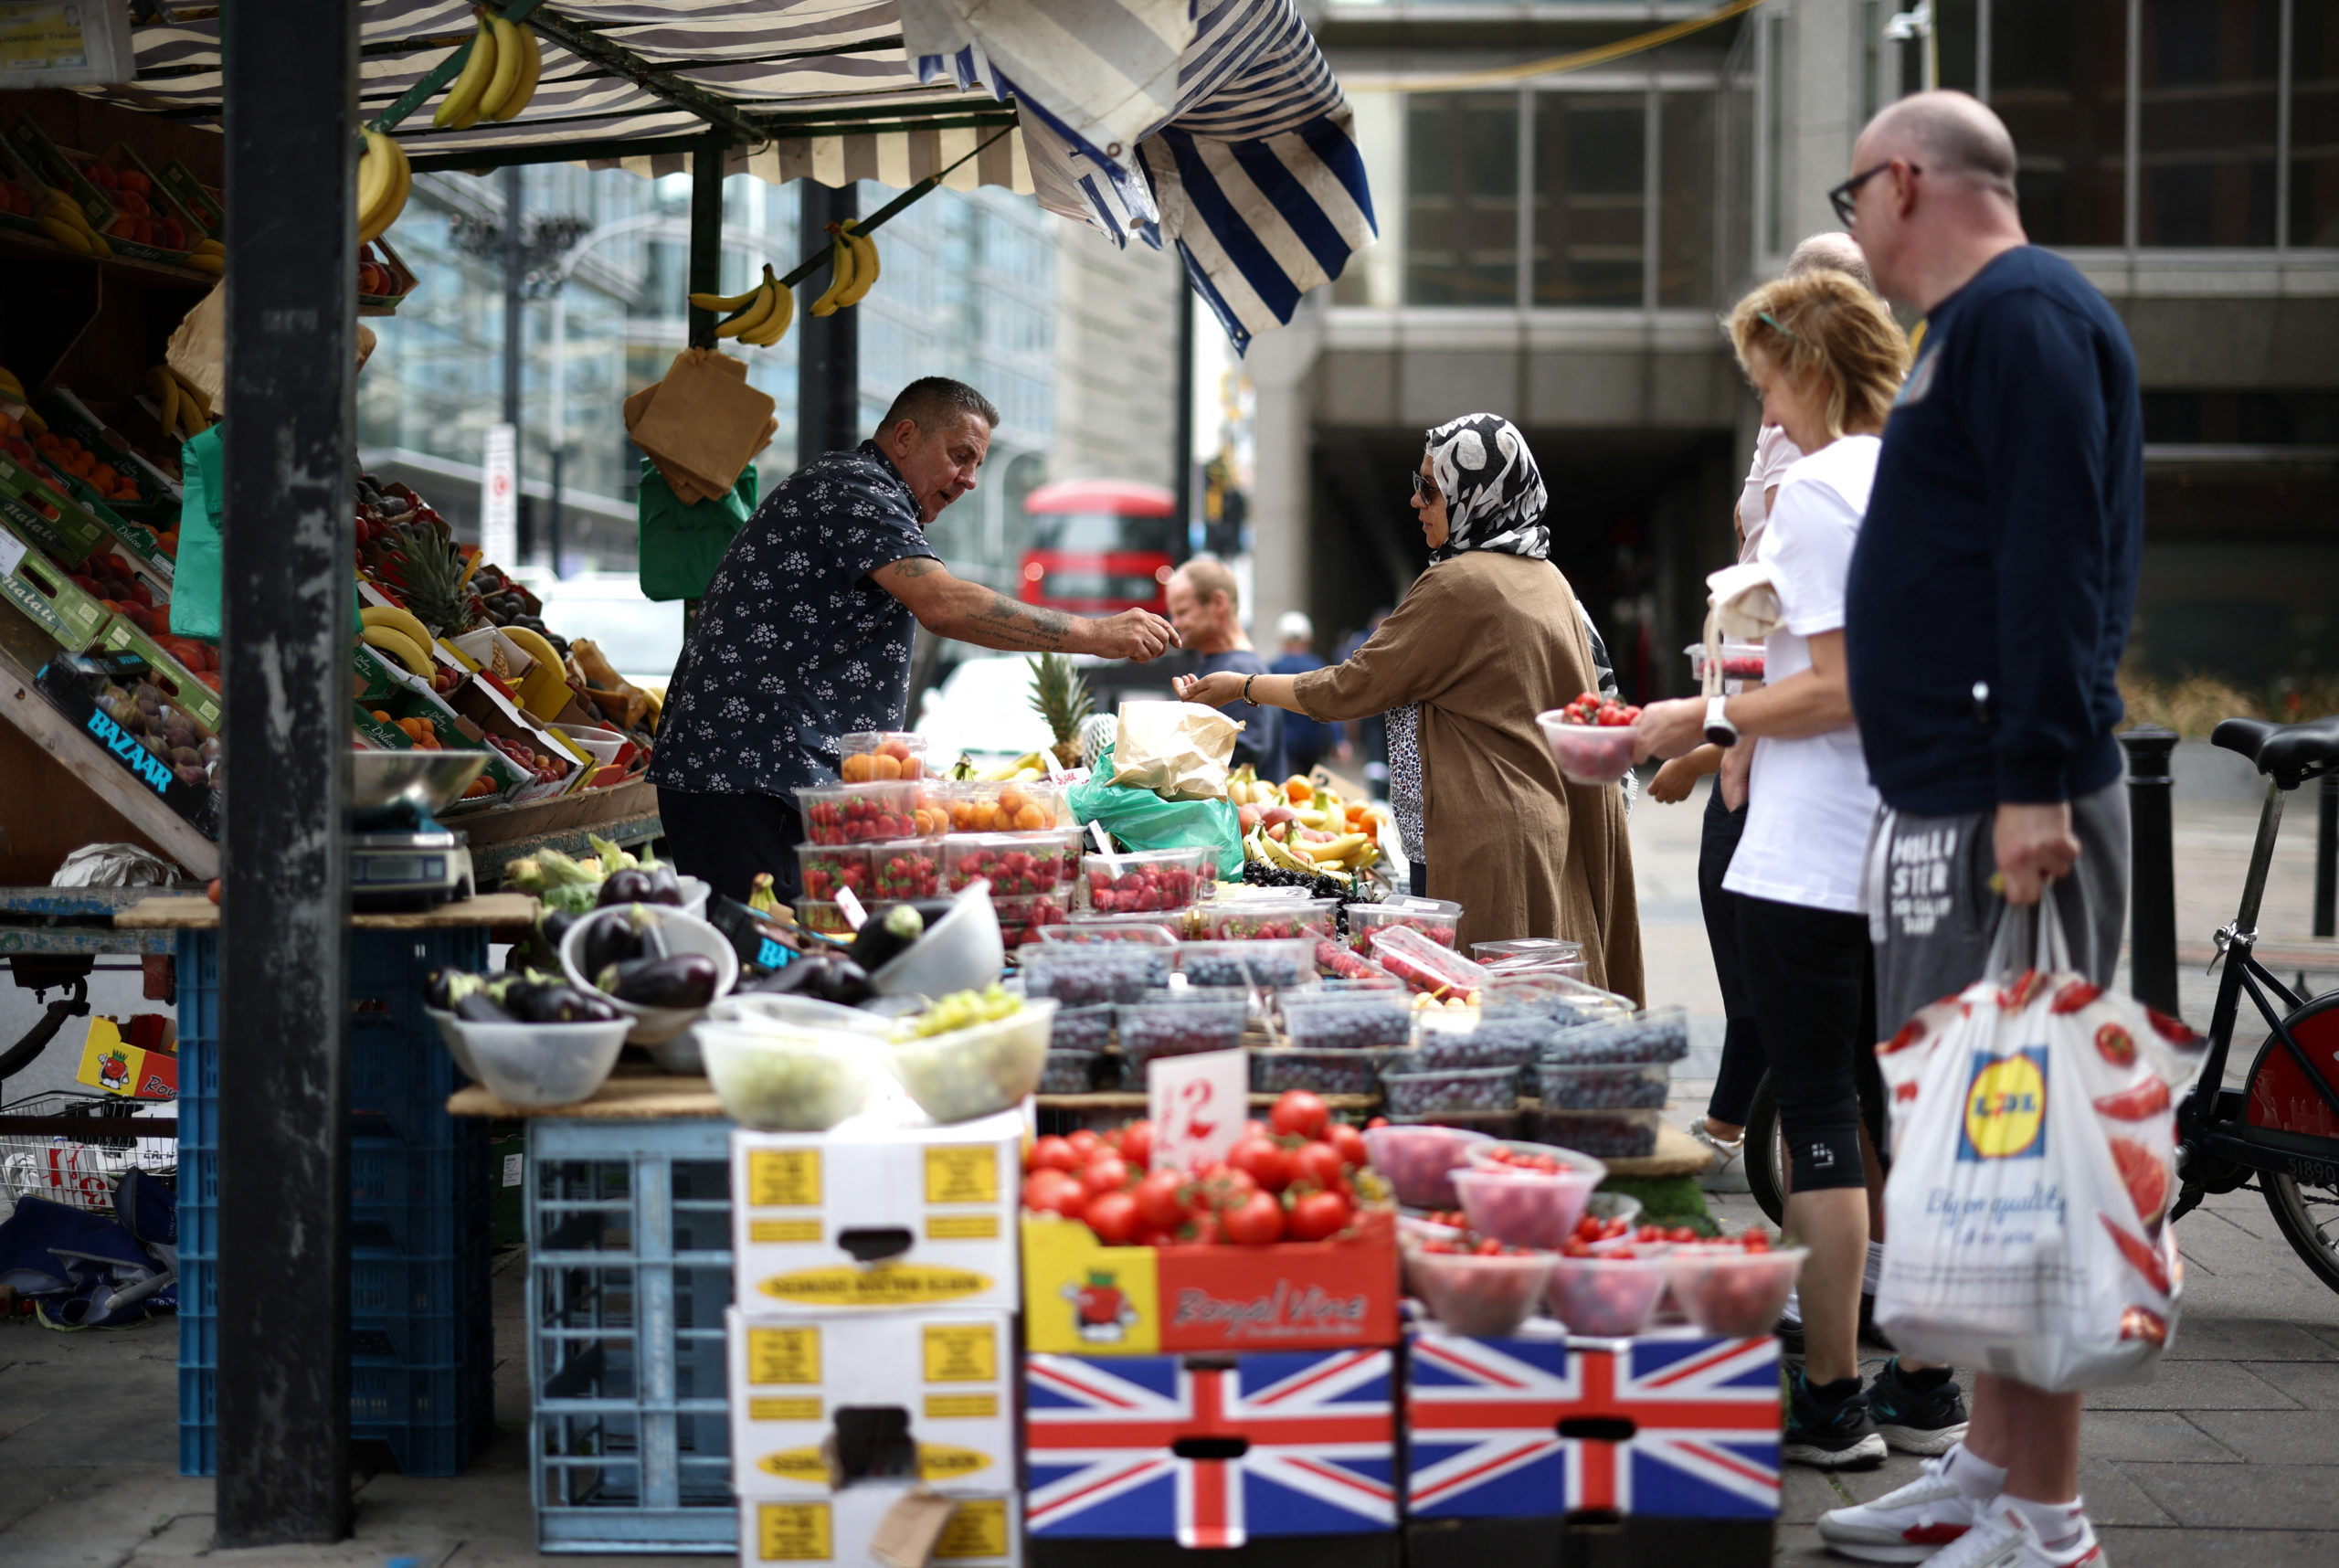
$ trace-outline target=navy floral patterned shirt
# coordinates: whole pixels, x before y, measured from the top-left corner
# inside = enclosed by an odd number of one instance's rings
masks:
[[[715,573],[670,684],[649,776],[653,784],[687,792],[773,794],[836,781],[840,736],[856,731],[903,728],[915,617],[868,574],[908,556],[934,557],[911,490],[873,441],[852,450],[828,453],[794,471],[757,510],[733,538]]]

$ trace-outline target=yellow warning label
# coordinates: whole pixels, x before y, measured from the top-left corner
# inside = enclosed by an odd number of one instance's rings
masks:
[[[751,1219],[749,1226],[750,1241],[756,1243],[820,1243],[824,1235],[822,1222],[817,1218]]]
[[[995,1383],[999,1380],[996,1330],[989,1324],[929,1324],[923,1329],[925,1381],[928,1383]]]
[[[823,1418],[823,1402],[820,1397],[752,1397],[749,1402],[750,1420],[773,1422],[790,1421],[816,1421]]]
[[[748,1331],[748,1382],[754,1385],[818,1384],[822,1381],[820,1330],[816,1324],[799,1327],[752,1329]]]
[[[831,1505],[820,1503],[762,1503],[757,1509],[757,1542],[759,1562],[827,1562],[833,1558]]]
[[[751,1151],[748,1163],[749,1207],[791,1207],[818,1206],[820,1202],[820,1158],[819,1150],[806,1149]]]
[[[771,1452],[757,1461],[757,1469],[781,1478],[802,1483],[827,1486],[831,1481],[831,1473],[828,1463],[817,1446]]]
[[[928,1240],[994,1240],[1000,1234],[1000,1218],[996,1213],[985,1213],[929,1215],[925,1223]]]
[[[1007,1503],[1005,1499],[979,1499],[961,1501],[934,1549],[934,1558],[954,1560],[1003,1557],[1009,1554]]]
[[[926,1184],[927,1203],[996,1203],[999,1200],[998,1150],[990,1145],[945,1145],[929,1147],[926,1151]]]
[[[919,1265],[889,1265],[863,1269],[839,1265],[774,1276],[760,1281],[757,1287],[765,1295],[782,1300],[838,1308],[885,1307],[944,1302],[976,1296],[992,1288],[992,1278],[974,1270]]]
[[[995,1419],[1000,1413],[1000,1397],[994,1393],[958,1393],[954,1394],[929,1394],[925,1398],[924,1414],[929,1420],[961,1419]]]
[[[927,1481],[943,1481],[965,1478],[989,1467],[991,1462],[990,1457],[978,1450],[964,1447],[920,1443],[917,1446],[920,1478]]]

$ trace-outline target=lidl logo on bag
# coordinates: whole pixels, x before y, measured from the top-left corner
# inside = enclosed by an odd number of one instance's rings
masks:
[[[1976,1051],[1965,1098],[1958,1160],[1972,1161],[2043,1157],[2046,1146],[2046,1115],[2048,1094],[2048,1058],[2044,1047],[2032,1047],[2006,1056]]]

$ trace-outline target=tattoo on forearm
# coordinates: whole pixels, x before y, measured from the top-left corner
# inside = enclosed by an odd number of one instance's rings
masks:
[[[1042,650],[1061,649],[1071,635],[1073,618],[1061,611],[1020,603],[992,590],[986,604],[970,617],[972,623],[1010,648]]]
[[[912,556],[904,558],[893,564],[892,569],[897,577],[904,578],[917,578],[944,569],[942,562],[931,557]]]

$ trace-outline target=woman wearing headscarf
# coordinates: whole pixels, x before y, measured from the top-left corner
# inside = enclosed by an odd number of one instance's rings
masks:
[[[1592,982],[1638,999],[1642,991],[1642,961],[1624,794],[1617,786],[1580,786],[1562,779],[1534,718],[1585,692],[1614,688],[1596,639],[1565,577],[1550,563],[1546,489],[1522,434],[1507,418],[1476,413],[1429,430],[1412,499],[1432,555],[1429,566],[1372,636],[1342,664],[1294,676],[1218,674],[1180,683],[1180,697],[1215,706],[1244,697],[1335,724],[1386,713],[1390,741],[1392,801],[1408,854],[1427,870],[1415,890],[1462,905],[1458,944],[1533,936],[1581,940]]]

